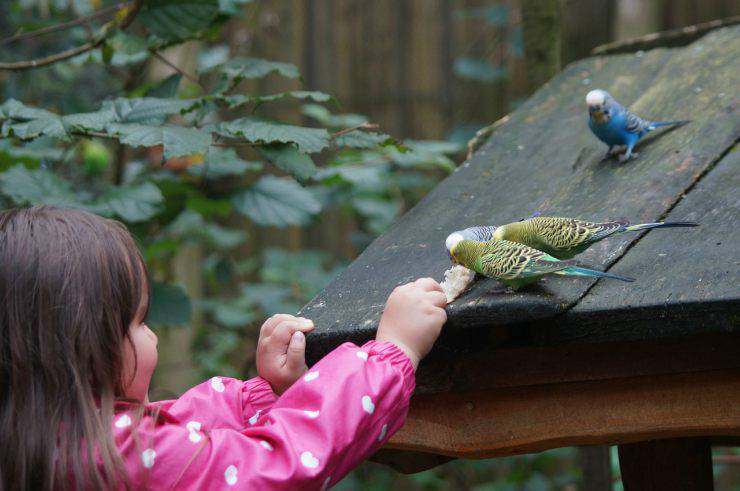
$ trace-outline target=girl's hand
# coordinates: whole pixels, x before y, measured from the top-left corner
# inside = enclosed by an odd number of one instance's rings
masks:
[[[447,318],[444,308],[447,303],[446,296],[437,282],[430,278],[423,278],[411,283],[405,284],[394,289],[387,301],[380,322],[375,340],[392,342],[408,355],[415,369],[423,357],[429,352],[440,333],[441,329]]]
[[[277,314],[268,319],[261,327],[256,356],[256,363],[258,374],[270,383],[275,393],[280,395],[292,385],[307,369],[305,361],[305,334],[315,328],[311,320],[286,314]]]

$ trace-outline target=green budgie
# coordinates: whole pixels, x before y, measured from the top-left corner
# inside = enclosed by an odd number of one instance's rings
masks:
[[[583,276],[599,278],[610,278],[630,282],[634,279],[589,269],[577,266],[575,260],[562,261],[546,253],[519,243],[503,240],[493,240],[486,242],[460,239],[447,242],[448,251],[452,261],[487,277],[500,280],[509,286],[515,289],[536,281],[546,274],[556,274],[570,276]]]
[[[539,216],[497,227],[489,226],[473,227],[453,233],[450,237],[457,236],[470,240],[487,240],[492,239],[514,241],[535,248],[559,259],[569,259],[584,251],[597,242],[617,233],[632,232],[657,228],[682,227],[694,227],[699,224],[692,222],[660,222],[631,225],[625,221],[619,221],[596,223],[570,218]]]

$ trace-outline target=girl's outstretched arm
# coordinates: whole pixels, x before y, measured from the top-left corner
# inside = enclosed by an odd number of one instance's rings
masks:
[[[198,429],[184,420],[179,424],[168,422],[155,425],[149,419],[140,424],[137,438],[132,438],[127,428],[116,428],[116,437],[134,485],[141,485],[153,489],[187,488],[222,489],[232,486],[242,489],[318,489],[330,487],[385,443],[404,423],[414,385],[414,369],[407,355],[393,344],[371,341],[361,348],[349,343],[340,346],[308,371],[282,395],[268,412],[264,411],[249,419],[244,429],[212,429],[203,424]],[[214,396],[219,396],[221,385],[213,379],[207,386]]]

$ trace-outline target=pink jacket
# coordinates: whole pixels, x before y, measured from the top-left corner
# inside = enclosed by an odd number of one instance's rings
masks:
[[[152,403],[139,423],[133,421],[133,411],[118,411],[112,420],[115,440],[124,460],[132,485],[152,489],[328,489],[385,443],[404,423],[411,395],[415,385],[413,368],[407,356],[393,344],[370,341],[361,348],[349,343],[340,346],[314,366],[279,398],[273,393],[269,384],[259,377],[246,381],[220,377],[215,377],[189,390],[178,399]],[[156,421],[149,414],[158,407],[161,415]]]

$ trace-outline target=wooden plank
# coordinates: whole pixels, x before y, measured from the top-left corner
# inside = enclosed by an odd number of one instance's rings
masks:
[[[735,368],[740,368],[740,333],[699,335],[675,339],[629,342],[571,344],[537,347],[537,346],[493,348],[497,342],[495,336],[465,340],[481,347],[478,351],[451,349],[451,342],[442,341],[440,349],[421,364],[416,375],[416,394],[465,391],[587,381],[595,381],[644,375],[653,375]]]
[[[619,452],[621,475],[625,491],[660,491],[669,489],[675,491],[711,491],[713,487],[713,479],[710,441],[706,438],[687,438],[683,439],[656,440],[620,445]]]
[[[740,152],[734,151],[725,156],[664,219],[671,221],[696,221],[702,225],[694,229],[680,231],[650,231],[614,267],[624,274],[633,275],[650,288],[632,288],[605,282],[597,284],[580,303],[567,314],[565,324],[556,335],[557,342],[607,341],[614,339],[643,339],[669,335],[675,336],[702,330],[721,330],[727,332],[739,329],[736,300],[740,289],[740,255],[737,250],[740,239],[740,165]],[[671,322],[658,323],[653,320],[669,318]],[[740,118],[737,118],[737,134],[740,134]],[[682,317],[692,319],[689,323],[681,322]]]
[[[738,137],[738,119],[728,90],[740,84],[740,76],[731,63],[740,51],[740,28],[715,31],[684,50],[653,50],[640,56],[626,55],[587,59],[568,67],[521,107],[493,135],[489,143],[379,238],[341,275],[301,311],[318,325],[309,338],[309,358],[314,361],[344,340],[361,341],[372,337],[387,295],[397,285],[424,275],[439,278],[450,265],[442,244],[449,231],[480,223],[506,223],[538,211],[548,214],[593,218],[628,217],[634,221],[651,221],[661,218]],[[514,294],[491,293],[494,281],[480,281],[448,308],[449,327],[459,330],[549,319],[573,306],[594,282],[584,279],[550,278],[533,287]],[[644,116],[656,118],[694,118],[694,122],[676,130],[663,132],[642,145],[640,158],[623,165],[613,161],[601,162],[604,148],[586,129],[585,91],[595,87],[605,87]],[[585,263],[604,268],[615,262],[638,236],[624,234],[589,250],[582,258]],[[652,285],[638,282],[633,287],[649,296]]]
[[[486,458],[543,451],[547,449],[575,445],[611,445],[654,439],[700,436],[740,436],[740,369],[733,369],[682,374],[636,377],[610,380],[475,391],[461,394],[454,393],[413,396],[407,423],[389,442],[388,448],[424,452],[464,458]]]

